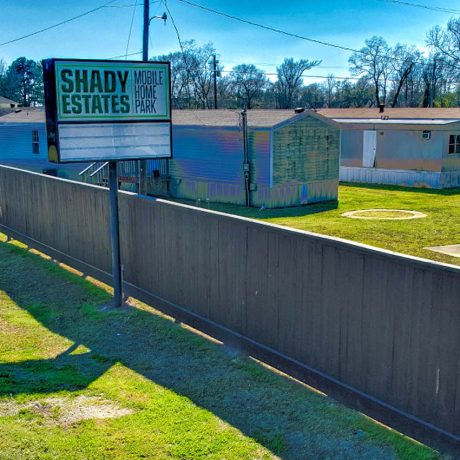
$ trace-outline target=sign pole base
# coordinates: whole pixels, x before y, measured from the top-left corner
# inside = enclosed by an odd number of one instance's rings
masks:
[[[117,161],[109,161],[109,186],[110,208],[110,229],[111,237],[112,259],[112,269],[114,293],[113,304],[114,307],[121,307],[123,300],[122,285],[121,264],[120,249],[119,226],[118,197],[118,186]]]

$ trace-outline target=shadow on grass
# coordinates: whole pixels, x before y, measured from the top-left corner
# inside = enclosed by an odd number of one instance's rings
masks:
[[[99,377],[112,366],[114,362],[93,352],[88,352],[83,354],[71,355],[72,351],[79,346],[75,343],[67,350],[53,359],[33,360],[0,364],[0,396],[9,395],[13,396],[21,394],[46,394],[61,391],[75,391],[84,390],[92,382]]]
[[[255,219],[262,219],[303,216],[333,210],[338,208],[338,201],[331,201],[314,204],[281,208],[258,208],[252,207],[248,208],[242,205],[238,205],[221,203],[210,203],[208,206],[202,203],[199,207],[195,201],[189,200],[169,200],[172,201],[179,202],[187,205],[211,210]]]
[[[268,371],[224,346],[212,342],[192,333],[172,321],[146,310],[130,307],[115,310],[102,307],[109,297],[89,282],[33,255],[0,242],[0,288],[21,308],[28,312],[46,328],[74,342],[73,346],[53,359],[37,360],[0,364],[0,396],[46,394],[61,390],[74,391],[82,390],[106,372],[113,364],[118,362],[158,384],[188,398],[227,422],[283,458],[363,458],[383,459],[394,458],[398,449],[415,449],[412,454],[420,454],[420,447],[394,435],[392,441],[382,439],[389,435],[356,413],[345,409],[329,399]],[[89,350],[82,354],[73,354],[78,345],[82,345]],[[422,456],[406,458],[433,458],[427,449]],[[369,436],[381,439],[376,445]]]
[[[349,187],[379,190],[409,192],[414,193],[434,195],[447,196],[460,195],[460,188],[439,189],[421,188],[409,187],[394,185],[374,184],[364,183],[360,183],[340,182],[340,185]]]

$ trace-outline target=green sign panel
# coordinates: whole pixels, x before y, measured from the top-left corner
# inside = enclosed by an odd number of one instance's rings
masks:
[[[55,60],[55,69],[57,114],[58,121],[103,121],[170,120],[170,80],[168,63],[145,63],[98,61],[77,61]]]
[[[172,153],[171,102],[170,93],[170,62],[103,61],[97,60],[48,59],[43,61],[45,101],[47,124],[48,155],[49,161],[61,163],[70,162],[106,161],[171,158]]]

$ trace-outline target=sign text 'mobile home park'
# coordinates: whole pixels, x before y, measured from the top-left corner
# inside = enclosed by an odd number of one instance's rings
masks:
[[[63,162],[159,158],[171,158],[170,64],[165,62],[90,61],[50,59],[43,61],[45,81],[45,91],[49,155],[50,161]]]

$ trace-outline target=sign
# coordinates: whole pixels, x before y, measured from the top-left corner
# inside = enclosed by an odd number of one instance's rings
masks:
[[[171,158],[171,109],[170,86],[170,63],[163,62],[103,61],[50,59],[43,61],[49,161],[55,162],[77,162],[123,160],[158,158]]]

